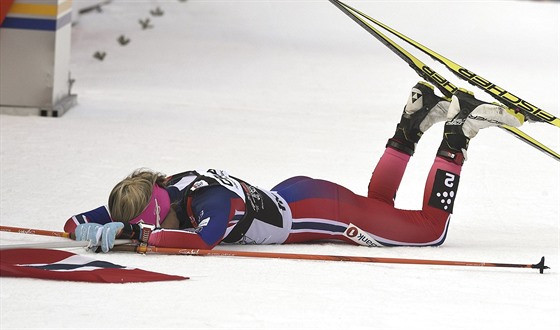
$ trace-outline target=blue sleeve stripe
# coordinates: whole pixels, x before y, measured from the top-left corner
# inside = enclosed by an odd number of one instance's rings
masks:
[[[107,223],[112,222],[112,220],[108,211],[106,207],[104,205],[93,210],[76,215],[75,218],[79,223],[83,223],[87,222],[83,219],[85,217],[90,222],[102,224],[106,224]]]
[[[346,229],[346,227],[337,225],[324,223],[314,222],[294,222],[292,225],[292,230],[318,230],[332,232],[338,232],[343,233]]]

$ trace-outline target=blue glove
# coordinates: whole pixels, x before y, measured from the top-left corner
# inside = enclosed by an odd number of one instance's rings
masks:
[[[89,241],[91,245],[87,247],[89,248],[94,246],[96,247],[98,246],[97,231],[103,227],[101,224],[95,223],[85,223],[77,226],[75,230],[75,239],[78,241]]]
[[[114,246],[116,237],[121,231],[124,227],[124,223],[120,222],[111,222],[104,225],[101,229],[101,248],[104,253],[109,252]]]
[[[99,246],[104,253],[108,253],[114,246],[116,237],[124,227],[124,223],[118,222],[111,222],[104,225],[102,225],[95,223],[89,223],[81,224],[76,227],[75,233],[77,241],[89,241],[88,249],[95,251]]]

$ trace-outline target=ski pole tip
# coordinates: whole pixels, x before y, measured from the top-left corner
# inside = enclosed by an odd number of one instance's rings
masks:
[[[550,269],[550,267],[546,266],[545,263],[545,257],[543,256],[540,261],[539,263],[532,265],[532,267],[530,268],[539,269],[539,274],[543,274],[545,269]]]

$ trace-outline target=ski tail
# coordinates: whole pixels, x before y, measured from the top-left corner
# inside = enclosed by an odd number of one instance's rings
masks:
[[[560,161],[560,154],[556,152],[539,141],[520,130],[514,127],[505,125],[500,127],[517,138],[533,147],[549,156],[557,161]]]
[[[440,54],[412,39],[383,23],[337,0],[329,0],[346,13],[351,15],[362,21],[366,21],[375,25],[389,32],[429,56],[434,60],[442,64],[458,77],[481,89],[494,98],[508,107],[515,110],[523,112],[531,121],[545,122],[560,128],[560,119],[525,100],[509,92],[505,89],[491,82],[487,79],[473,72]],[[367,24],[371,27],[371,24]]]
[[[353,20],[407,63],[420,77],[436,86],[444,96],[450,97],[459,89],[452,83],[409,52],[374,26],[374,24],[393,34],[433,57],[434,56],[439,56],[443,64],[450,68],[446,63],[453,63],[459,72],[470,72],[435,52],[381,23],[361,12],[345,4],[338,0],[328,0]],[[541,110],[532,112],[525,109],[520,109],[514,104],[516,100],[527,106],[532,107],[529,103],[494,85],[489,91],[497,91],[501,90],[505,92],[501,97],[493,96],[505,105],[513,109],[518,109],[535,121],[544,121],[556,126],[560,123],[557,118]],[[560,162],[560,155],[553,150],[542,143],[516,128],[507,126],[501,126],[501,128],[531,146],[553,158]],[[458,73],[457,74],[461,79],[467,80],[465,77]],[[431,52],[433,56],[427,51]]]

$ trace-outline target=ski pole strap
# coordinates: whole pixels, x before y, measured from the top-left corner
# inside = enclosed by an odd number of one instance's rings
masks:
[[[141,232],[139,240],[142,244],[147,244],[152,231],[154,228],[154,226],[148,225],[142,225],[141,223],[140,228],[141,226]]]
[[[147,243],[150,235],[155,226],[142,223],[135,224],[125,223],[123,228],[121,232],[118,236],[119,239],[132,239],[137,240],[144,243]]]
[[[139,224],[136,224],[124,223],[124,226],[122,230],[118,236],[118,238],[127,239],[138,239],[140,235],[139,235],[141,230]]]

